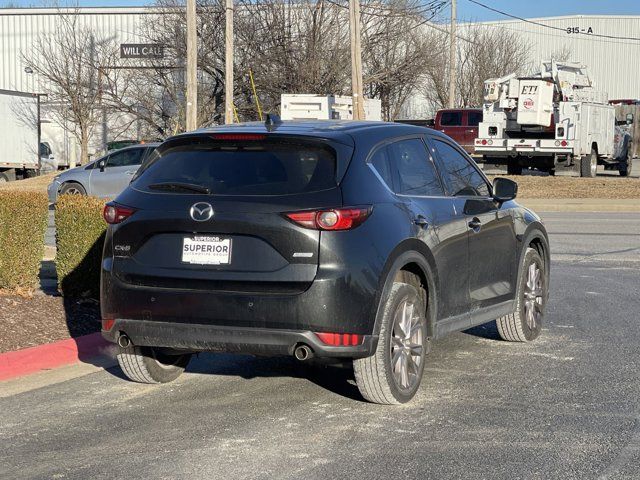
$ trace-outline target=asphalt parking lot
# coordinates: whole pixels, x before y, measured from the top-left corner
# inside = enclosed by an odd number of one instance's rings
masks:
[[[201,355],[177,382],[160,386],[137,385],[124,380],[116,367],[0,399],[0,478],[273,478],[284,479],[387,478],[600,479],[638,478],[640,465],[640,313],[640,213],[543,213],[551,237],[553,256],[551,294],[546,327],[540,340],[526,346],[499,341],[491,324],[438,341],[429,357],[423,387],[412,403],[399,407],[376,406],[361,401],[348,368],[300,365],[289,359],[262,359],[245,356]]]

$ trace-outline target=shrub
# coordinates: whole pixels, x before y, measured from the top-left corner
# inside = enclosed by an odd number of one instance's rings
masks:
[[[84,297],[99,298],[100,269],[106,224],[103,219],[102,212],[105,201],[98,198],[75,195],[63,195],[58,200],[55,213],[57,251],[56,256],[56,266],[59,288],[64,296],[73,297]]]
[[[48,217],[48,202],[46,194],[32,192],[12,191],[0,191],[0,289],[29,292],[37,287],[40,267],[44,254],[44,241]]]

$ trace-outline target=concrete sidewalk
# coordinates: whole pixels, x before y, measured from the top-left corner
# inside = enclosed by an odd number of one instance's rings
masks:
[[[640,199],[608,199],[580,198],[556,199],[558,198],[542,199],[517,198],[517,202],[536,211],[555,212],[640,212]]]

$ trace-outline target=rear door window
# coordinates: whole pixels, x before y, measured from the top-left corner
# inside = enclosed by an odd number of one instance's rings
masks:
[[[468,119],[467,124],[468,126],[477,127],[482,120],[482,112],[470,111],[468,113]]]
[[[149,185],[175,182],[199,185],[208,188],[213,195],[283,195],[315,192],[336,187],[336,155],[334,150],[318,142],[302,141],[265,140],[241,142],[229,141],[187,144],[154,153],[139,173],[134,185],[137,189],[150,190]]]
[[[462,126],[462,111],[446,111],[441,113],[440,126]]]
[[[444,191],[434,164],[429,155],[421,139],[407,139],[392,143],[378,150],[372,157],[370,161],[383,180],[391,190],[398,194],[413,196],[444,196]]]

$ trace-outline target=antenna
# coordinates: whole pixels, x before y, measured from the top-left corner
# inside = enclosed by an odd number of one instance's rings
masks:
[[[274,130],[279,126],[282,124],[282,120],[280,118],[277,114],[269,113],[266,114],[265,125],[266,129],[270,132]]]

